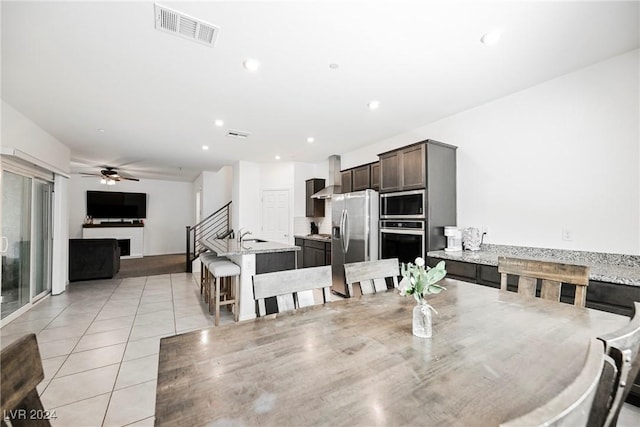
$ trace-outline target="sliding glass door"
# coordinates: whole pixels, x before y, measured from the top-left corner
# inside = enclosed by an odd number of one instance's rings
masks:
[[[32,178],[2,170],[2,266],[1,302],[0,309],[2,319],[29,303],[31,294],[30,288],[31,266],[31,228]]]

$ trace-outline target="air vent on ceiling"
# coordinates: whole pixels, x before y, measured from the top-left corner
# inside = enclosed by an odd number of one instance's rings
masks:
[[[166,32],[194,41],[213,47],[219,32],[219,28],[206,22],[194,18],[187,15],[156,4],[155,5],[155,29]]]
[[[233,130],[229,130],[227,134],[228,137],[232,137],[236,138],[245,139],[249,136],[249,133],[247,132]]]

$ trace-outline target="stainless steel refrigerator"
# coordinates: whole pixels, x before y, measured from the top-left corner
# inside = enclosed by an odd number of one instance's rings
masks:
[[[354,262],[374,260],[378,259],[378,235],[379,201],[378,193],[374,189],[342,194],[337,194],[332,197],[332,268],[333,282],[332,291],[342,296],[350,297],[345,281],[344,264]]]

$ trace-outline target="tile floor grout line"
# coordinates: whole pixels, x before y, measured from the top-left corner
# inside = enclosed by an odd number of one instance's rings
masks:
[[[152,416],[148,417],[147,417],[140,420],[135,421],[131,423],[127,424],[121,427],[125,427],[133,425],[139,422],[144,421],[151,418],[155,419],[155,415]]]
[[[109,394],[109,392],[105,392],[97,395],[84,398],[80,399],[76,401],[72,402],[62,405],[57,406],[53,408],[51,408],[51,410],[55,410],[81,402],[89,400],[97,397],[102,396]]]
[[[67,361],[79,343],[86,334],[86,332],[93,323],[108,301],[115,291],[120,285],[121,281],[114,288],[111,293],[105,300],[91,322],[84,331],[83,333],[71,350],[66,356],[63,362],[53,374],[51,379],[43,389],[41,395],[43,395],[51,384],[62,367]],[[71,306],[75,303],[71,303],[66,307],[48,323],[45,327],[41,332],[48,326],[59,316]]]
[[[170,273],[169,277],[171,289],[171,295],[172,309],[173,317],[174,335],[178,334],[177,333],[177,325],[175,311],[175,302],[173,284],[173,279],[171,274]]]
[[[101,366],[93,368],[86,369],[79,371],[71,373],[58,376],[56,379],[63,378],[82,373],[90,372],[91,371],[104,368],[118,364],[119,362],[114,362],[116,363],[111,363]],[[103,348],[105,347],[101,347],[99,348]],[[64,365],[64,363],[60,366]]]
[[[157,377],[116,389],[119,376],[123,374],[122,368],[124,363],[154,356],[159,358],[159,351],[130,359],[125,361],[125,357],[129,344],[144,340],[158,340],[166,337],[199,329],[213,327],[209,324],[178,331],[178,326],[182,325],[177,316],[177,311],[183,311],[193,307],[201,308],[202,302],[198,292],[198,284],[195,277],[189,273],[180,277],[176,274],[170,274],[163,280],[156,282],[151,277],[143,277],[141,282],[135,284],[131,283],[132,287],[127,286],[126,280],[117,280],[106,293],[102,293],[97,298],[93,297],[89,298],[83,293],[79,292],[73,293],[72,297],[78,297],[78,300],[66,301],[64,307],[52,317],[46,317],[44,331],[64,313],[69,313],[74,307],[78,307],[87,302],[100,300],[95,315],[91,314],[87,317],[88,321],[87,326],[82,328],[82,335],[77,340],[70,353],[61,355],[62,362],[43,391],[56,379],[87,372],[92,370],[109,367],[115,372],[115,380],[110,390],[94,396],[85,397],[63,405],[59,405],[55,408],[60,408],[101,396],[105,405],[103,414],[98,413],[94,414],[102,418],[102,425],[106,424],[107,416],[113,402],[115,392],[120,392],[139,385],[155,382],[157,387]],[[103,324],[109,329],[103,331],[88,333],[93,327],[104,321],[97,318],[111,305],[122,299],[138,299],[131,302],[130,308],[136,308],[126,341],[119,343],[112,343],[82,350],[74,353],[82,339],[100,333],[107,333],[113,331],[107,323]],[[154,302],[167,304],[171,298],[171,312],[158,318],[163,319],[167,315],[172,315],[173,330],[168,333],[146,336],[142,335],[135,340],[131,340],[136,321],[142,319],[144,315],[158,313],[164,309],[142,313],[141,311],[147,303],[149,299],[153,300],[157,298],[161,301]],[[125,343],[123,352],[119,362],[84,370],[59,376],[61,371],[65,365],[70,363],[71,354],[80,354],[94,350],[104,349]],[[134,415],[137,417],[144,417],[135,421],[123,420],[128,425],[155,418],[155,408],[149,407],[147,414],[152,413],[153,415],[147,417],[143,411]],[[147,332],[145,328],[152,326],[153,322],[141,325],[141,332]],[[117,318],[131,317],[131,314],[104,320],[117,322]],[[151,350],[144,343],[140,349],[144,349],[140,354]],[[204,311],[196,310],[200,314],[205,315]],[[89,406],[89,402],[80,406]],[[211,316],[204,316],[208,321]],[[129,293],[135,294],[126,298]],[[118,365],[117,371],[114,365]],[[138,290],[133,293],[134,288]],[[130,288],[132,292],[128,292]]]
[[[140,295],[136,309],[136,313],[134,315],[134,319],[132,323],[131,328],[129,332],[121,360],[115,378],[107,403],[101,424],[101,426],[104,426],[109,409],[110,408],[111,400],[116,389],[115,389],[122,366],[128,345],[131,334],[135,325],[135,319],[138,313],[144,293],[144,291],[147,285],[148,277],[145,277],[145,282],[142,288],[142,291]]]

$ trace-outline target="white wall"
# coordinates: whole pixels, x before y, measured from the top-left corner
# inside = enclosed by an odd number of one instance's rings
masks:
[[[261,213],[260,194],[261,190],[260,179],[260,164],[252,162],[240,161],[233,165],[233,182],[232,186],[233,204],[232,213],[234,230],[241,228],[255,232],[261,228]]]
[[[139,182],[127,181],[122,181],[113,186],[107,186],[100,183],[98,177],[84,177],[73,174],[70,179],[69,194],[70,238],[82,238],[82,226],[86,213],[86,190],[107,191],[134,192],[147,193],[147,217],[144,221],[144,255],[154,255],[184,253],[185,249],[185,234],[186,226],[193,225],[195,217],[195,208],[192,196],[193,183],[183,182],[144,179]]]
[[[32,158],[37,165],[53,172],[64,174],[69,174],[70,168],[70,149],[52,136],[43,130],[36,124],[4,101],[2,101],[2,115],[1,119],[2,127],[1,140],[4,153],[7,148],[14,148]]]
[[[68,258],[69,252],[68,237],[69,215],[68,197],[69,191],[69,179],[60,175],[55,175],[54,180],[53,222],[54,237],[52,251],[52,294],[57,295],[65,291],[68,280]]]
[[[210,172],[206,171],[202,173],[202,219],[216,211],[227,203],[232,200],[232,190],[233,168],[230,166],[225,166],[216,172]]]
[[[293,234],[309,234],[309,221],[305,216],[305,199],[306,195],[305,180],[312,178],[326,178],[327,172],[327,160],[316,164],[295,162],[259,163],[242,161],[235,164],[232,171],[233,227],[236,231],[239,227],[252,231],[255,237],[261,237],[260,232],[262,225],[262,204],[261,200],[262,192],[266,190],[287,190],[289,194],[289,206],[290,216],[289,239],[293,244]]]
[[[376,160],[378,153],[430,138],[458,146],[458,226],[487,226],[489,231],[486,242],[517,245],[634,254],[640,254],[640,201],[639,54],[638,50],[610,59],[409,132],[342,155],[342,169]],[[563,240],[563,229],[572,231],[573,241]]]

